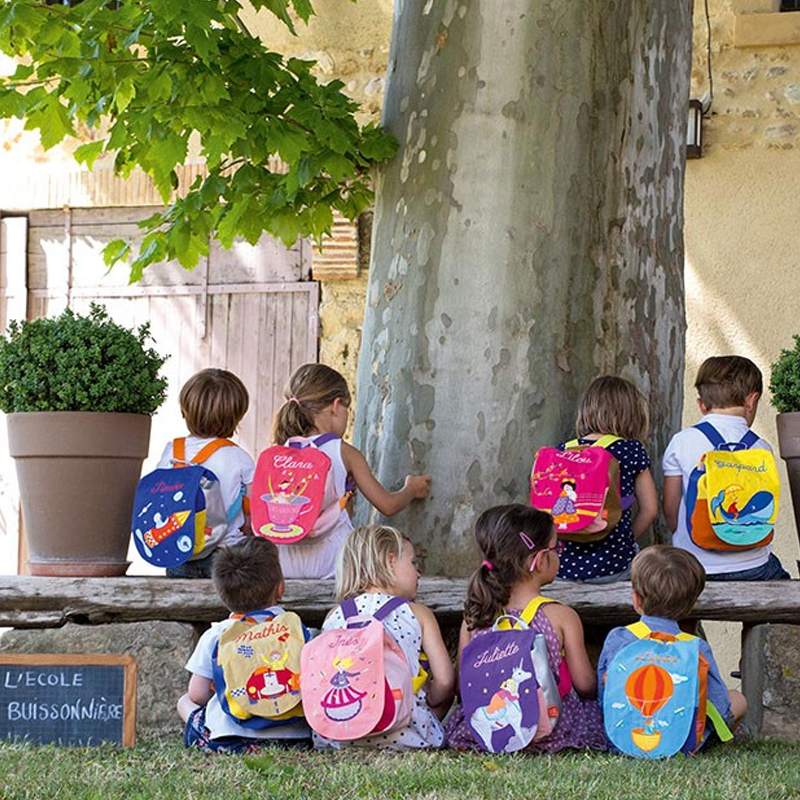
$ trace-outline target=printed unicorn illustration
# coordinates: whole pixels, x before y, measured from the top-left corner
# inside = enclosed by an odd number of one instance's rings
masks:
[[[524,670],[521,663],[513,668],[511,677],[502,682],[498,691],[494,693],[488,705],[477,708],[470,718],[470,723],[474,732],[480,736],[486,749],[492,751],[491,742],[494,732],[510,726],[515,732],[505,748],[507,752],[519,749],[530,739],[522,725],[523,714],[519,698],[519,686],[533,677],[532,673]]]

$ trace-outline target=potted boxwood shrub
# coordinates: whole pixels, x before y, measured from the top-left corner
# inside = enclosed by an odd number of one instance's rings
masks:
[[[7,334],[0,338],[0,409],[8,414],[9,450],[16,464],[31,572],[36,575],[105,576],[124,574],[128,566],[127,555],[133,499],[143,460],[148,452],[151,416],[165,399],[166,379],[158,375],[165,359],[149,346],[149,327],[146,323],[136,331],[117,325],[103,307],[93,304],[85,317],[66,309],[59,317],[9,323]]]
[[[795,518],[796,528],[800,536],[800,336],[794,335],[794,349],[782,351],[779,357],[771,366],[770,390],[773,404],[778,413],[776,421],[780,456],[786,463]]]

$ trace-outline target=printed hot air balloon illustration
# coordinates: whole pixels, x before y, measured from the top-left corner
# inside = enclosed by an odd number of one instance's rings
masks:
[[[670,674],[663,668],[653,663],[649,663],[633,671],[628,678],[625,685],[625,693],[629,702],[638,709],[644,718],[644,728],[634,728],[631,733],[634,745],[645,753],[657,748],[661,739],[661,733],[656,727],[655,715],[673,695],[674,685]]]

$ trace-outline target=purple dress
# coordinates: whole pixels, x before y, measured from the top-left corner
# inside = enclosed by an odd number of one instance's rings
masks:
[[[550,753],[569,748],[607,750],[607,743],[603,728],[601,710],[597,701],[582,699],[573,688],[562,699],[561,715],[557,726],[549,737],[529,745],[520,752],[541,753]],[[463,706],[458,705],[445,725],[446,745],[453,749],[478,749],[478,744],[464,716]],[[549,665],[554,675],[558,676],[562,658],[560,641],[542,607],[537,610],[532,624],[545,635]],[[519,610],[509,610],[510,614],[519,616]],[[486,631],[480,630],[474,633],[478,636]]]

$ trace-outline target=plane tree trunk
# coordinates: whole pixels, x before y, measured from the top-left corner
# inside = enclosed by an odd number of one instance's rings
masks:
[[[571,435],[578,398],[592,377],[608,371],[634,380],[649,398],[653,431],[649,447],[656,463],[669,435],[680,423],[685,322],[683,291],[683,208],[684,150],[691,56],[692,2],[644,3],[633,0],[596,0],[590,3],[495,0],[396,0],[384,121],[400,142],[399,154],[378,175],[370,279],[358,375],[356,441],[381,481],[392,487],[409,471],[433,474],[432,497],[413,505],[393,521],[427,552],[426,572],[447,575],[467,574],[475,565],[471,529],[478,514],[495,503],[527,502],[529,473],[535,449]],[[363,500],[357,512],[361,522],[379,519]]]

